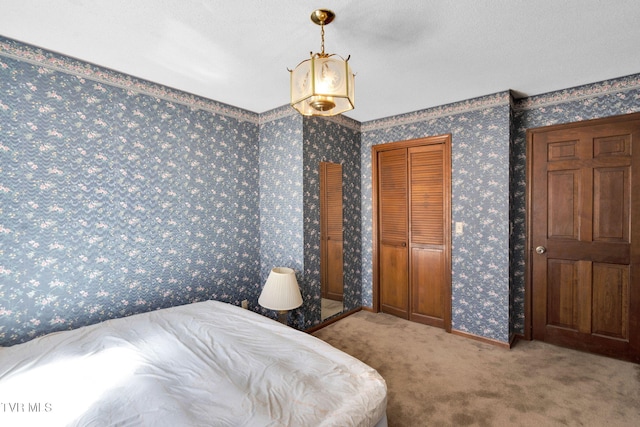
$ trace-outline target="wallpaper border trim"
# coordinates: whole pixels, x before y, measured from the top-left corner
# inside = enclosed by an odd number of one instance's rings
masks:
[[[84,78],[101,83],[171,102],[179,103],[191,108],[205,110],[217,114],[253,123],[258,125],[260,115],[256,113],[206,98],[200,97],[181,90],[175,89],[89,63],[58,54],[21,42],[0,36],[0,56],[15,60],[23,61],[34,65]]]
[[[271,122],[280,119],[300,114],[288,104],[287,104],[280,107],[278,107],[260,114],[259,123],[262,124]],[[336,116],[330,116],[322,117],[322,119],[331,122],[338,124],[355,131],[361,131],[361,123],[348,117],[341,115]]]
[[[449,116],[480,110],[485,110],[489,108],[507,105],[511,102],[511,96],[510,91],[503,91],[497,93],[467,100],[460,101],[413,112],[367,122],[362,124],[361,129],[362,132],[386,129],[403,125],[409,125],[414,123],[423,122]]]
[[[263,113],[257,113],[155,83],[119,72],[51,52],[25,43],[0,36],[0,56],[29,63],[113,86],[172,102],[178,103],[196,109],[200,109],[255,124],[261,124],[296,114],[288,105],[281,106]],[[551,106],[572,101],[576,101],[609,94],[621,93],[640,89],[640,73],[592,83],[524,98],[511,100],[511,91],[508,90],[476,98],[433,107],[362,123],[342,115],[325,118],[328,120],[361,132],[386,129],[400,125],[405,125],[471,111],[489,108],[511,102],[514,109],[519,111]]]
[[[562,104],[573,101],[577,101],[605,95],[628,92],[629,91],[640,89],[640,74],[633,74],[627,76],[596,82],[561,90],[551,92],[544,94],[514,100],[514,109],[519,111],[528,110]]]

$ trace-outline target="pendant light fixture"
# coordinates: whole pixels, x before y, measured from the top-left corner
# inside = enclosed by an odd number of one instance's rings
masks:
[[[354,108],[354,75],[351,71],[348,61],[349,57],[344,59],[338,55],[324,53],[324,27],[333,21],[335,15],[332,11],[324,9],[317,9],[311,15],[311,21],[321,26],[321,37],[322,41],[320,53],[310,53],[310,58],[301,62],[294,70],[290,70],[291,86],[291,105],[304,116],[333,116]]]

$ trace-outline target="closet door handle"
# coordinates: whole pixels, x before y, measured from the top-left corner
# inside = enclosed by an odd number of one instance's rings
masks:
[[[405,242],[400,242],[397,240],[390,240],[384,241],[386,240],[381,240],[380,243],[382,245],[397,247],[407,247],[407,243]]]

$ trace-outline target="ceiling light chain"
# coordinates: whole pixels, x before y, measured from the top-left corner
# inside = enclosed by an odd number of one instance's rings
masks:
[[[321,26],[321,52],[319,56],[321,57],[325,57],[327,56],[325,53],[325,42],[324,37],[325,33],[324,28],[324,21],[323,21],[320,26]]]

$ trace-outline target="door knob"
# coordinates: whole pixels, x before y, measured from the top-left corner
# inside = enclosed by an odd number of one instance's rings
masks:
[[[548,250],[543,246],[537,246],[539,247],[535,247],[537,248],[535,249],[538,254],[543,254]]]

